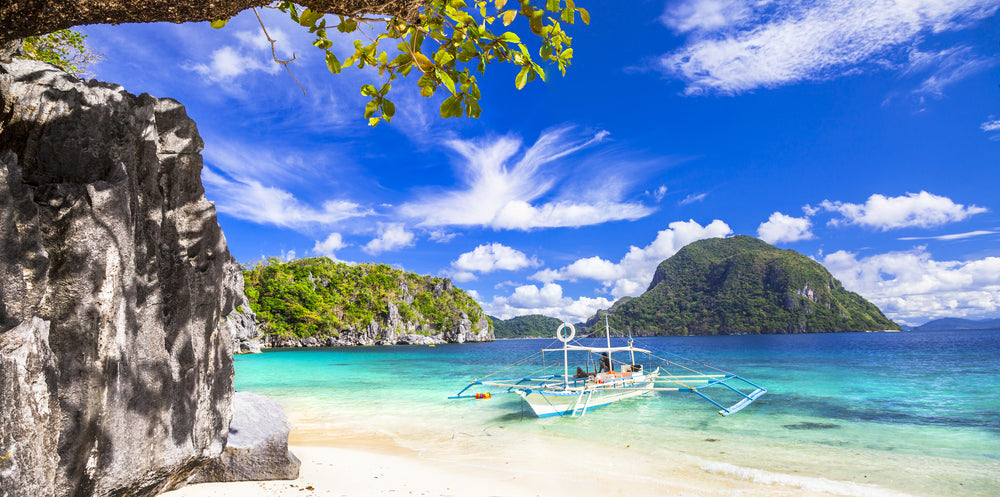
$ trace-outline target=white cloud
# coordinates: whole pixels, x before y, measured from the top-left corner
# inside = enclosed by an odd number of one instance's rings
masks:
[[[499,270],[513,271],[530,267],[537,267],[540,263],[533,257],[529,259],[524,253],[499,243],[478,245],[474,250],[461,254],[456,261],[452,261],[452,278],[461,281],[469,281],[475,278],[474,273],[488,273]]]
[[[699,194],[690,194],[680,201],[678,205],[687,205],[696,202],[702,201],[707,195],[707,193],[701,193]]]
[[[652,196],[658,203],[662,200],[666,194],[668,190],[666,185],[661,185],[655,190],[651,191],[647,191],[646,194]]]
[[[448,232],[444,230],[440,229],[437,229],[428,231],[428,236],[430,240],[439,243],[446,243],[450,241],[456,237],[458,233],[452,232]]]
[[[214,201],[219,212],[259,224],[267,224],[301,230],[317,226],[329,226],[349,218],[371,215],[373,211],[362,209],[358,204],[344,200],[326,200],[318,209],[301,201],[289,192],[275,187],[266,186],[255,180],[239,180],[226,178],[205,166],[202,173],[208,196]]]
[[[820,261],[847,289],[857,292],[874,303],[891,318],[910,322],[945,317],[974,317],[992,314],[1000,311],[1000,257],[990,257],[969,261],[935,261],[923,246],[910,251],[893,252],[860,258],[854,253],[839,251],[827,255]]]
[[[567,137],[570,129],[564,128],[545,133],[515,161],[516,156],[521,149],[521,141],[509,136],[490,141],[477,141],[450,140],[447,145],[460,155],[465,162],[460,170],[462,184],[458,189],[420,196],[417,200],[403,204],[400,211],[405,216],[418,219],[420,226],[487,226],[496,229],[520,229],[581,226],[619,220],[633,220],[649,215],[654,210],[639,203],[622,202],[615,191],[604,191],[603,200],[588,202],[567,199],[541,200],[553,194],[556,184],[568,174],[549,166],[558,160],[604,139],[608,133],[603,131],[586,140]],[[603,178],[605,184],[615,184],[622,181],[611,176]],[[579,198],[588,198],[587,192],[575,192]]]
[[[614,302],[602,297],[593,298],[587,297],[580,297],[576,299],[564,296],[562,288],[558,283],[546,283],[540,288],[535,285],[524,285],[516,287],[510,296],[495,296],[491,302],[480,302],[485,312],[490,315],[505,319],[521,315],[540,314],[553,317],[573,323],[583,321],[594,314],[597,310],[609,308]]]
[[[268,147],[228,140],[217,136],[205,136],[206,146],[202,154],[207,164],[231,177],[267,183],[284,183],[297,181],[310,172],[310,166],[303,161],[298,153],[291,151],[275,151],[272,147]]]
[[[379,236],[373,239],[363,247],[364,251],[372,255],[376,255],[384,252],[397,250],[414,245],[414,241],[415,235],[411,232],[407,231],[402,223],[379,223]]]
[[[677,32],[689,34],[688,43],[660,59],[662,70],[687,82],[686,94],[712,93],[734,94],[761,88],[769,88],[810,80],[824,80],[855,72],[867,65],[893,66],[887,59],[897,58],[901,47],[918,44],[926,34],[963,29],[994,14],[998,10],[994,0],[916,0],[904,2],[873,2],[865,0],[832,0],[805,4],[797,0],[779,0],[760,2],[743,2],[716,0],[692,0],[666,12],[662,21]],[[963,75],[971,66],[961,70],[956,65],[952,71],[928,79],[926,90],[931,92]]]
[[[631,246],[628,252],[616,263],[597,257],[579,259],[571,264],[557,270],[545,269],[534,274],[529,278],[547,283],[558,280],[594,279],[602,282],[605,287],[610,287],[610,292],[616,299],[626,295],[635,296],[641,294],[648,286],[659,263],[673,255],[685,245],[701,239],[723,237],[732,233],[732,229],[719,219],[703,227],[695,221],[691,220],[686,222],[672,222],[667,229],[658,232],[656,239],[644,248]]]
[[[320,256],[325,256],[336,261],[338,259],[335,254],[336,251],[348,246],[348,245],[344,243],[342,235],[340,233],[332,232],[325,240],[321,241],[317,240],[312,250],[313,253]]]
[[[746,2],[741,0],[690,0],[670,4],[661,19],[667,26],[680,33],[702,30],[714,30],[729,27],[745,20],[752,12]]]
[[[811,221],[806,217],[798,218],[786,215],[776,211],[769,217],[768,221],[761,223],[757,231],[758,237],[765,242],[773,244],[784,242],[792,242],[813,239],[814,235],[811,231]]]
[[[888,197],[877,194],[870,196],[865,204],[856,204],[825,200],[819,205],[827,211],[840,213],[844,218],[831,220],[829,225],[855,224],[884,231],[907,227],[916,227],[929,228],[963,220],[975,214],[987,212],[987,209],[973,205],[968,207],[955,203],[948,198],[922,191],[918,194],[908,193],[904,196]]]
[[[275,74],[281,71],[281,66],[274,61],[270,51],[270,44],[261,31],[238,31],[234,33],[237,40],[237,45],[224,45],[212,51],[208,61],[189,65],[185,68],[197,73],[209,81],[225,86],[235,79],[248,73],[258,71],[270,74]],[[280,30],[272,30],[272,38],[280,39],[285,38]],[[290,59],[290,55],[286,53],[279,53],[279,57]]]
[[[953,234],[935,236],[921,237],[900,237],[899,240],[909,241],[916,240],[941,240],[945,241],[952,240],[957,240],[998,233],[997,231],[979,230],[976,231]]]
[[[958,46],[930,53],[913,50],[910,55],[910,64],[905,73],[928,72],[932,73],[912,92],[919,97],[929,96],[939,98],[944,95],[944,88],[995,65],[991,58],[979,57],[974,53],[972,48],[967,46]]]
[[[992,133],[989,137],[990,140],[996,141],[1000,140],[1000,119],[983,122],[980,126],[981,130],[988,134]]]

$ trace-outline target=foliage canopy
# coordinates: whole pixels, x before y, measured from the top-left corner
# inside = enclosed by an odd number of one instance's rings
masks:
[[[400,16],[373,18],[362,14],[337,16],[334,22],[322,12],[301,8],[291,1],[278,2],[275,6],[316,37],[312,45],[323,51],[328,70],[335,75],[350,66],[375,68],[384,83],[362,85],[361,94],[371,99],[365,107],[364,116],[372,127],[383,121],[390,122],[396,111],[395,105],[388,97],[394,80],[414,73],[422,96],[431,97],[441,90],[447,94],[440,105],[440,117],[479,117],[481,95],[476,74],[483,75],[488,65],[498,62],[520,67],[513,83],[518,90],[534,79],[546,80],[546,73],[517,32],[504,30],[520,18],[525,19],[531,34],[538,37],[537,60],[556,66],[563,76],[573,57],[572,39],[563,29],[563,24],[575,24],[577,16],[587,25],[590,20],[589,11],[576,7],[574,0],[545,0],[544,7],[533,7],[530,0],[477,0],[469,4],[464,0],[430,0],[420,9],[418,22],[409,22]],[[338,33],[359,33],[368,41],[354,40],[354,52],[342,60],[332,50],[333,44],[329,36]],[[224,27],[225,21],[212,22],[213,27]],[[275,59],[280,65],[289,62]]]
[[[92,51],[86,43],[87,35],[71,29],[64,29],[43,35],[27,37],[24,41],[24,49],[26,57],[32,59],[54,64],[79,77],[88,76],[87,67],[101,59],[101,55]]]

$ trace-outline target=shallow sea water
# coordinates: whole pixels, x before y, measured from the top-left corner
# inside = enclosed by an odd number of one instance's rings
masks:
[[[668,359],[677,354],[737,373],[768,389],[768,393],[739,413],[723,418],[712,405],[691,393],[657,393],[590,411],[583,418],[534,418],[516,395],[500,395],[488,400],[447,400],[472,380],[498,370],[547,346],[559,346],[552,340],[503,340],[490,343],[425,346],[289,349],[236,357],[236,388],[274,397],[293,413],[296,429],[364,437],[374,433],[416,450],[458,437],[495,437],[498,443],[560,438],[594,447],[627,447],[643,455],[667,461],[682,457],[706,471],[764,483],[779,483],[847,495],[1000,496],[1000,398],[1000,330],[973,331],[638,338],[635,344]],[[561,360],[561,354],[546,354],[546,365]],[[511,370],[512,376],[533,372],[533,367]]]

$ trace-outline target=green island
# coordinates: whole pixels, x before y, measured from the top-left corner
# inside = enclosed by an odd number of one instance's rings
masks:
[[[586,328],[603,327],[605,312],[612,329],[629,330],[636,335],[704,335],[899,330],[900,326],[889,319],[874,305],[856,293],[848,291],[819,263],[793,250],[782,250],[753,237],[738,235],[728,238],[712,238],[691,243],[660,264],[646,292],[639,297],[621,299],[608,311],[600,311],[586,322]]]
[[[494,333],[496,338],[551,338],[555,331],[562,321],[556,318],[534,314],[514,317],[506,320],[491,316],[489,317],[494,327]]]
[[[261,322],[264,334],[281,337],[345,338],[374,329],[377,338],[384,338],[390,333],[404,333],[428,336],[456,332],[465,321],[475,329],[489,326],[489,321],[478,304],[463,290],[452,285],[450,279],[416,274],[381,264],[365,263],[354,265],[333,261],[326,257],[296,259],[286,263],[274,257],[244,270],[245,291],[250,307]]]

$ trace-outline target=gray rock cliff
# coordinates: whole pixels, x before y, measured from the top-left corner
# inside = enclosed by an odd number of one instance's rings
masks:
[[[233,402],[233,418],[230,426],[227,444],[222,454],[208,463],[191,479],[191,483],[293,479],[298,477],[301,463],[288,449],[288,437],[291,426],[281,405],[267,397],[247,392],[236,392]]]
[[[0,373],[3,383],[0,442],[0,486],[2,495],[61,496],[153,495],[184,480],[223,449],[231,418],[233,329],[226,317],[234,310],[242,291],[242,273],[227,249],[212,203],[206,201],[200,179],[203,143],[182,105],[173,100],[131,95],[118,85],[76,79],[51,65],[16,59],[0,66],[0,346],[4,349]]]

